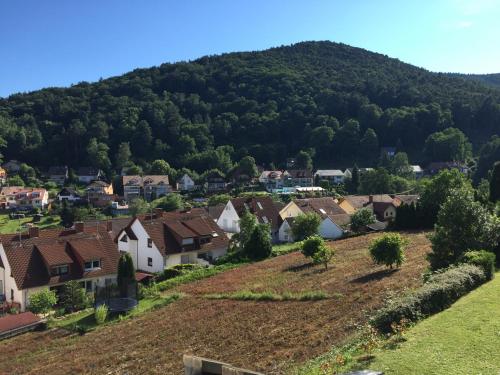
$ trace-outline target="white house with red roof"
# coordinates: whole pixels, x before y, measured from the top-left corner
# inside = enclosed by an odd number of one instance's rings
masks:
[[[154,214],[133,218],[129,225],[120,231],[115,239],[118,244],[119,252],[128,252],[132,257],[136,270],[152,273],[163,271],[167,267],[179,264],[207,264],[212,261],[227,253],[229,240],[225,234],[209,216],[202,210],[195,209],[189,212],[171,212],[165,213],[158,209]]]

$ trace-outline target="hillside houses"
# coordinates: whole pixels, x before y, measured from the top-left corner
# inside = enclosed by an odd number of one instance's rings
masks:
[[[340,184],[344,182],[345,177],[345,173],[338,169],[332,169],[330,170],[317,170],[314,175],[316,180],[319,181],[325,180],[329,182],[331,184]]]
[[[99,180],[104,177],[103,176],[103,172],[99,169],[91,167],[81,167],[77,169],[76,174],[77,178],[80,183],[89,184],[93,181]]]
[[[69,171],[67,166],[52,166],[48,169],[47,176],[48,180],[52,182],[53,182],[59,186],[63,186],[69,176]]]
[[[196,185],[194,181],[188,174],[184,174],[177,182],[177,189],[181,191],[191,191],[195,189]]]
[[[117,234],[116,241],[120,252],[129,252],[137,270],[148,272],[161,272],[164,268],[178,264],[208,264],[226,253],[230,241],[226,235],[209,216],[204,214],[199,209],[191,212],[173,212],[165,213],[157,210],[154,214],[135,218],[122,230]]]
[[[9,187],[4,187],[0,188],[0,209],[43,209],[47,207],[49,200],[49,195],[46,189],[40,188],[28,188],[17,186],[13,186]]]
[[[119,255],[110,233],[110,228],[106,226],[86,226],[82,223],[76,223],[73,229],[60,229],[40,230],[36,227],[31,227],[28,232],[21,235],[16,234],[0,235],[0,292],[11,305],[23,311],[28,307],[30,295],[43,289],[51,289],[59,293],[66,282],[73,280],[79,281],[88,292],[93,291],[97,285],[101,286],[108,285],[115,282]]]
[[[319,227],[318,234],[324,238],[329,239],[334,239],[342,237],[350,223],[350,215],[345,212],[335,201],[332,197],[297,199],[287,204],[284,208],[280,210],[279,215],[283,221],[279,229],[279,240],[282,242],[293,242],[294,239],[291,233],[291,225],[294,218],[301,214],[313,212],[321,217],[321,222]]]
[[[164,196],[173,191],[169,183],[169,179],[167,175],[147,175],[145,176],[133,175],[131,176],[123,176],[122,181],[125,200],[129,201],[141,197],[148,201]]]
[[[280,218],[278,206],[273,201],[271,197],[267,196],[259,196],[257,197],[248,197],[234,198],[228,201],[217,221],[218,226],[226,232],[233,233],[239,233],[240,229],[239,222],[243,214],[247,211],[255,215],[259,223],[267,224],[270,226],[271,234],[273,241],[278,241],[278,232],[280,224]]]

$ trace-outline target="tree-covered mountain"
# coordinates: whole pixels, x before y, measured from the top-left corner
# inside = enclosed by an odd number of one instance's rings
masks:
[[[0,138],[4,159],[17,159],[42,169],[50,165],[64,164],[74,167],[91,164],[112,173],[131,160],[147,170],[153,160],[164,159],[176,168],[186,167],[200,173],[213,168],[226,172],[245,155],[251,155],[261,164],[274,163],[278,168],[288,158],[303,150],[314,156],[316,166],[345,166],[357,161],[364,165],[373,165],[378,160],[379,146],[394,146],[409,154],[411,161],[421,162],[432,156],[424,154],[425,142],[430,135],[450,127],[458,128],[470,138],[476,154],[481,144],[500,131],[500,90],[469,79],[430,72],[379,54],[333,42],[305,42],[258,52],[232,53],[216,56],[207,56],[191,62],[182,62],[135,70],[127,74],[93,83],[83,82],[67,88],[49,88],[0,100]]]
[[[473,74],[461,75],[468,79],[474,80],[491,86],[496,88],[500,88],[500,73],[497,73],[493,74]]]

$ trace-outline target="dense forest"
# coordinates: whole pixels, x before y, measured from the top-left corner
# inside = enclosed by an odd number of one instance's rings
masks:
[[[495,73],[497,74],[477,74],[459,75],[466,78],[487,84],[497,88],[500,88],[500,73]]]
[[[466,77],[433,73],[376,53],[331,42],[305,42],[258,52],[233,53],[217,56],[208,56],[189,62],[182,62],[135,70],[127,74],[93,83],[82,82],[67,88],[50,88],[0,99],[0,150],[5,160],[16,159],[42,170],[51,165],[68,165],[74,168],[84,165],[98,166],[111,175],[132,162],[147,171],[153,160],[164,159],[174,168],[187,168],[199,173],[216,168],[226,173],[244,156],[251,155],[261,165],[281,167],[287,158],[305,152],[312,156],[316,167],[344,167],[353,165],[371,166],[377,163],[380,146],[393,146],[409,155],[411,162],[418,163],[456,159],[480,153],[481,146],[500,130],[500,90]],[[442,145],[452,138],[462,144],[444,152]]]

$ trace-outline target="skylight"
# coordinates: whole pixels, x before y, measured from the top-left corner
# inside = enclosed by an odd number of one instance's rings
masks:
[[[322,208],[319,209],[319,210],[322,214],[326,214],[326,211]]]
[[[260,202],[257,202],[257,204],[260,210],[263,210],[263,208]]]

